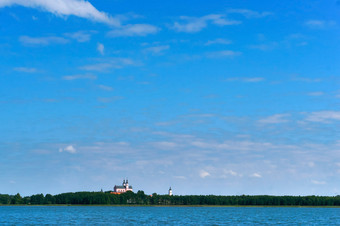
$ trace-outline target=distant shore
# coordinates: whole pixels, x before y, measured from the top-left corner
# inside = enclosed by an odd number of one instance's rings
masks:
[[[57,206],[61,205],[66,206],[82,205],[87,206],[140,206],[161,207],[165,206],[172,207],[242,207],[340,207],[340,196],[281,196],[259,195],[224,196],[210,195],[161,195],[154,193],[150,195],[145,194],[142,190],[135,193],[130,191],[120,194],[112,194],[110,190],[106,192],[72,192],[59,194],[55,195],[47,194],[46,195],[40,194],[22,197],[19,193],[15,195],[0,194],[0,205],[31,205],[29,206],[40,205],[45,206],[52,205]]]
[[[180,208],[187,207],[206,207],[227,208],[234,208],[232,207],[241,208],[294,208],[340,208],[340,206],[293,206],[287,205],[283,206],[265,205],[215,205],[142,205],[135,204],[127,205],[129,204],[122,205],[124,204],[110,205],[103,205],[105,204],[99,205],[95,204],[95,205],[90,204],[86,205],[82,204],[43,204],[39,205],[21,204],[12,204],[6,205],[0,204],[0,207],[54,207],[157,207],[182,207]]]

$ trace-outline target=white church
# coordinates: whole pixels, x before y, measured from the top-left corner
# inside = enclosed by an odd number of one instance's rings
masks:
[[[124,193],[128,191],[133,191],[133,190],[132,186],[129,185],[128,180],[125,180],[124,178],[122,185],[115,185],[114,187],[114,191],[111,193],[118,194]]]

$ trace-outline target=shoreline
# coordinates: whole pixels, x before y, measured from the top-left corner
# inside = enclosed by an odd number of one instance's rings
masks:
[[[16,205],[10,204],[12,205],[6,205],[0,204],[0,207],[6,206],[13,207],[211,207],[226,208],[230,208],[234,207],[239,208],[245,207],[246,208],[295,208],[340,208],[340,206],[299,206],[281,205],[283,206],[277,205],[140,205],[136,204],[126,205],[89,205],[67,204],[54,204],[48,205],[50,204],[44,205]]]

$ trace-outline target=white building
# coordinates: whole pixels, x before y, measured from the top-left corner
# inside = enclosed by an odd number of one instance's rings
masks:
[[[113,193],[120,194],[120,193],[124,193],[128,191],[133,191],[133,190],[132,186],[129,185],[128,180],[123,180],[123,182],[121,186],[120,185],[116,185],[115,184]]]

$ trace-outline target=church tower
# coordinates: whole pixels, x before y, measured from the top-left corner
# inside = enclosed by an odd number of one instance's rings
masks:
[[[168,193],[169,196],[172,196],[173,195],[172,190],[172,188],[170,186]]]
[[[129,188],[128,179],[126,179],[125,188],[127,191]]]

